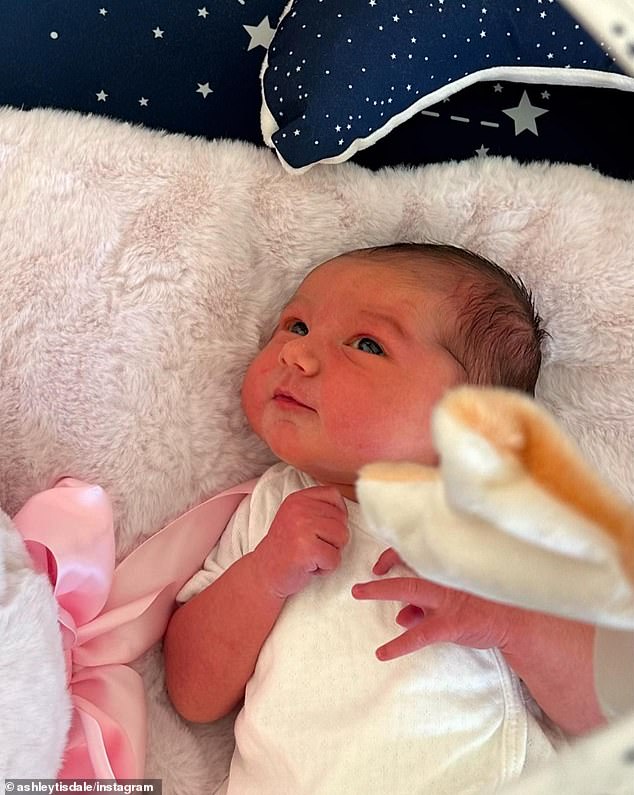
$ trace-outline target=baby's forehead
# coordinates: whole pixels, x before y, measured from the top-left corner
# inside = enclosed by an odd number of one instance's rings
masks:
[[[316,311],[325,312],[324,318],[380,320],[418,332],[422,329],[444,329],[455,322],[457,310],[450,298],[449,280],[435,277],[430,271],[424,276],[410,268],[402,268],[392,260],[386,262],[376,259],[359,259],[346,255],[319,265],[308,274],[282,310],[282,314],[289,310],[300,313]]]
[[[289,301],[306,299],[311,300],[330,300],[334,294],[344,292],[352,295],[361,301],[374,299],[389,289],[407,293],[413,305],[419,304],[431,295],[448,294],[454,290],[459,280],[459,272],[448,263],[420,257],[415,260],[408,256],[391,254],[384,257],[369,257],[363,251],[344,254],[320,264],[307,274]]]

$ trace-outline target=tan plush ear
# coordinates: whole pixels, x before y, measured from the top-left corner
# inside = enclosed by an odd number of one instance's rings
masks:
[[[486,440],[507,463],[511,461],[522,468],[533,480],[560,502],[598,526],[616,542],[625,572],[634,584],[634,508],[600,479],[599,475],[586,463],[576,446],[551,417],[526,395],[509,390],[465,386],[449,392],[438,405],[434,419],[434,438],[442,458],[444,446],[448,446],[449,436],[455,437],[455,426],[459,425]],[[468,468],[468,459],[459,464]]]
[[[439,472],[437,468],[425,466],[409,462],[377,462],[371,464],[365,465],[360,472],[360,477],[369,480],[387,482],[420,482],[432,480],[439,478]]]

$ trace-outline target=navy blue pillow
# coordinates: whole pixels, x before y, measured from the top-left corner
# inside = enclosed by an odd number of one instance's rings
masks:
[[[218,0],[83,0],[1,0],[0,5],[0,29],[2,37],[0,52],[0,103],[21,107],[52,107],[106,115],[152,127],[213,138],[228,137],[262,143],[260,128],[260,70],[265,52],[286,0],[257,0],[222,2]]]
[[[471,131],[470,151],[488,149],[482,135],[489,129],[505,129],[519,140],[537,136],[553,104],[547,94],[551,86],[619,89],[630,103],[634,95],[634,78],[624,76],[620,67],[563,7],[551,0],[349,0],[343,3],[325,5],[321,0],[296,0],[286,10],[269,49],[263,73],[263,130],[265,141],[274,147],[283,163],[298,171],[319,162],[340,162],[375,143],[410,118],[423,112],[432,120],[447,112],[442,104],[476,82],[489,81],[490,96],[476,112],[464,117],[456,110],[453,123]],[[440,125],[425,125],[429,135],[441,134]],[[521,90],[513,92],[507,87],[522,82]],[[512,149],[495,154],[517,154]],[[419,142],[419,148],[426,146],[426,137]],[[613,116],[615,126],[621,117]]]

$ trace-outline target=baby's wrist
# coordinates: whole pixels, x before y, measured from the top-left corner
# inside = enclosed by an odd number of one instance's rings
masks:
[[[277,566],[274,565],[265,547],[260,544],[251,552],[247,556],[250,560],[250,564],[253,581],[257,588],[267,595],[279,600],[285,600],[289,594],[285,592],[283,585],[283,578],[277,570]]]

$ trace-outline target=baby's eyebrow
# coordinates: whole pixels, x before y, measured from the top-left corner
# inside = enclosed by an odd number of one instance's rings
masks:
[[[361,317],[366,318],[372,322],[379,322],[388,326],[402,338],[407,338],[408,335],[404,328],[398,320],[398,319],[390,315],[375,311],[363,310],[358,313]]]
[[[287,311],[289,307],[297,303],[304,304],[310,303],[307,299],[302,296],[298,294],[294,294],[283,306],[280,310],[280,315]]]

